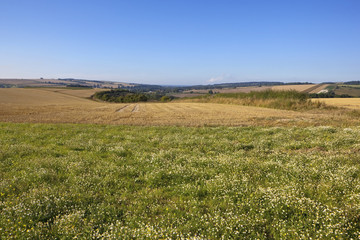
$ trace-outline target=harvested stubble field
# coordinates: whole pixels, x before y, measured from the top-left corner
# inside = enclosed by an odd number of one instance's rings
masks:
[[[283,90],[295,90],[301,92],[306,91],[306,90],[314,87],[318,85],[314,84],[302,84],[300,85],[286,85],[274,86],[270,88],[273,90],[278,90],[276,91]]]
[[[284,90],[288,91],[289,90],[293,90],[301,92],[310,93],[317,93],[329,86],[329,84],[303,84],[299,85],[289,85],[275,86],[270,89],[278,91],[280,90]]]
[[[68,90],[64,92],[57,89],[0,89],[0,139],[0,239],[252,239],[360,239],[360,138],[359,117],[350,110],[329,108],[306,111],[293,111],[228,104],[193,102],[115,104],[90,101],[91,90]]]
[[[324,98],[320,99],[320,98],[313,101],[320,101],[325,103],[325,104],[338,107],[354,109],[359,110],[360,108],[360,98]]]
[[[342,112],[336,111],[304,111],[300,112],[249,106],[243,106],[236,104],[203,103],[199,102],[144,103],[130,104],[121,104],[98,102],[88,99],[94,92],[94,90],[24,89],[16,89],[0,89],[0,121],[7,122],[57,123],[80,123],[113,124],[140,125],[152,125],[161,126],[165,125],[192,126],[251,126],[255,125],[268,126],[297,126],[328,125],[356,125],[360,121],[356,118],[351,118]]]

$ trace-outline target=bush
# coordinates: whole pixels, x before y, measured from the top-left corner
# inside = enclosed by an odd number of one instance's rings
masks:
[[[168,96],[162,96],[160,100],[163,102],[167,102],[172,100],[172,98]]]
[[[104,101],[121,103],[140,102],[146,102],[148,99],[144,94],[131,92],[127,90],[121,89],[117,89],[115,90],[114,90],[98,92],[93,95],[93,99],[98,99]]]

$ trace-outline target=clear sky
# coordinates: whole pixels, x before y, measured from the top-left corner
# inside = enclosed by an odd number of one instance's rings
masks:
[[[221,0],[215,1],[205,0],[25,0],[0,0],[0,78],[77,78],[174,85],[253,81],[307,81],[314,82],[360,80],[360,0]]]

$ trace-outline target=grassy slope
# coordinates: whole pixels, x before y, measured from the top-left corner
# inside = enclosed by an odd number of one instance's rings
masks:
[[[308,99],[308,95],[294,90],[282,90],[278,91],[270,90],[263,91],[254,91],[247,93],[223,93],[211,95],[208,95],[191,98],[190,101],[202,102],[219,103],[235,104],[251,106],[263,107],[279,109],[292,110],[307,110],[325,108],[329,108],[324,103],[312,101]]]
[[[205,238],[315,238],[358,238],[360,234],[360,172],[359,168],[360,150],[360,128],[345,129],[326,127],[296,128],[264,128],[260,127],[238,128],[132,127],[128,126],[23,124],[0,123],[0,212],[0,239],[16,238],[43,239],[66,238],[105,238],[109,239],[144,238],[152,239],[170,237],[174,238],[199,236]]]
[[[336,89],[335,90],[335,94],[340,95],[345,94],[349,95],[353,97],[360,97],[360,86],[354,85],[341,85]]]

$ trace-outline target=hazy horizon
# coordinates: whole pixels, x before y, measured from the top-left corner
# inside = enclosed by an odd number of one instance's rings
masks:
[[[131,84],[137,84],[154,85],[158,85],[166,87],[184,87],[188,86],[205,85],[211,85],[228,84],[245,83],[258,82],[256,83],[269,82],[267,83],[274,82],[280,82],[286,84],[293,84],[291,83],[300,84],[310,84],[331,83],[329,82],[336,83],[341,82],[360,81],[360,80],[352,80],[336,81],[322,82],[300,81],[281,81],[276,80],[266,81],[258,80],[250,81],[252,80],[246,81],[242,81],[224,82],[226,81],[218,82],[209,82],[201,84],[162,84],[148,83],[128,82],[124,81],[108,80],[96,79],[74,78],[68,77],[65,77],[61,78],[0,78],[0,82],[2,80],[30,80],[28,81],[37,80],[44,80],[42,81],[51,80],[68,80],[91,81],[98,82],[98,81],[118,83]]]
[[[305,1],[207,1],[85,1],[5,0],[0,3],[2,11],[0,18],[0,31],[2,36],[0,40],[0,78],[70,78],[164,85],[191,85],[259,81],[302,82],[334,82],[360,80],[360,49],[359,45],[360,39],[360,2],[356,0],[337,1],[333,0]]]

